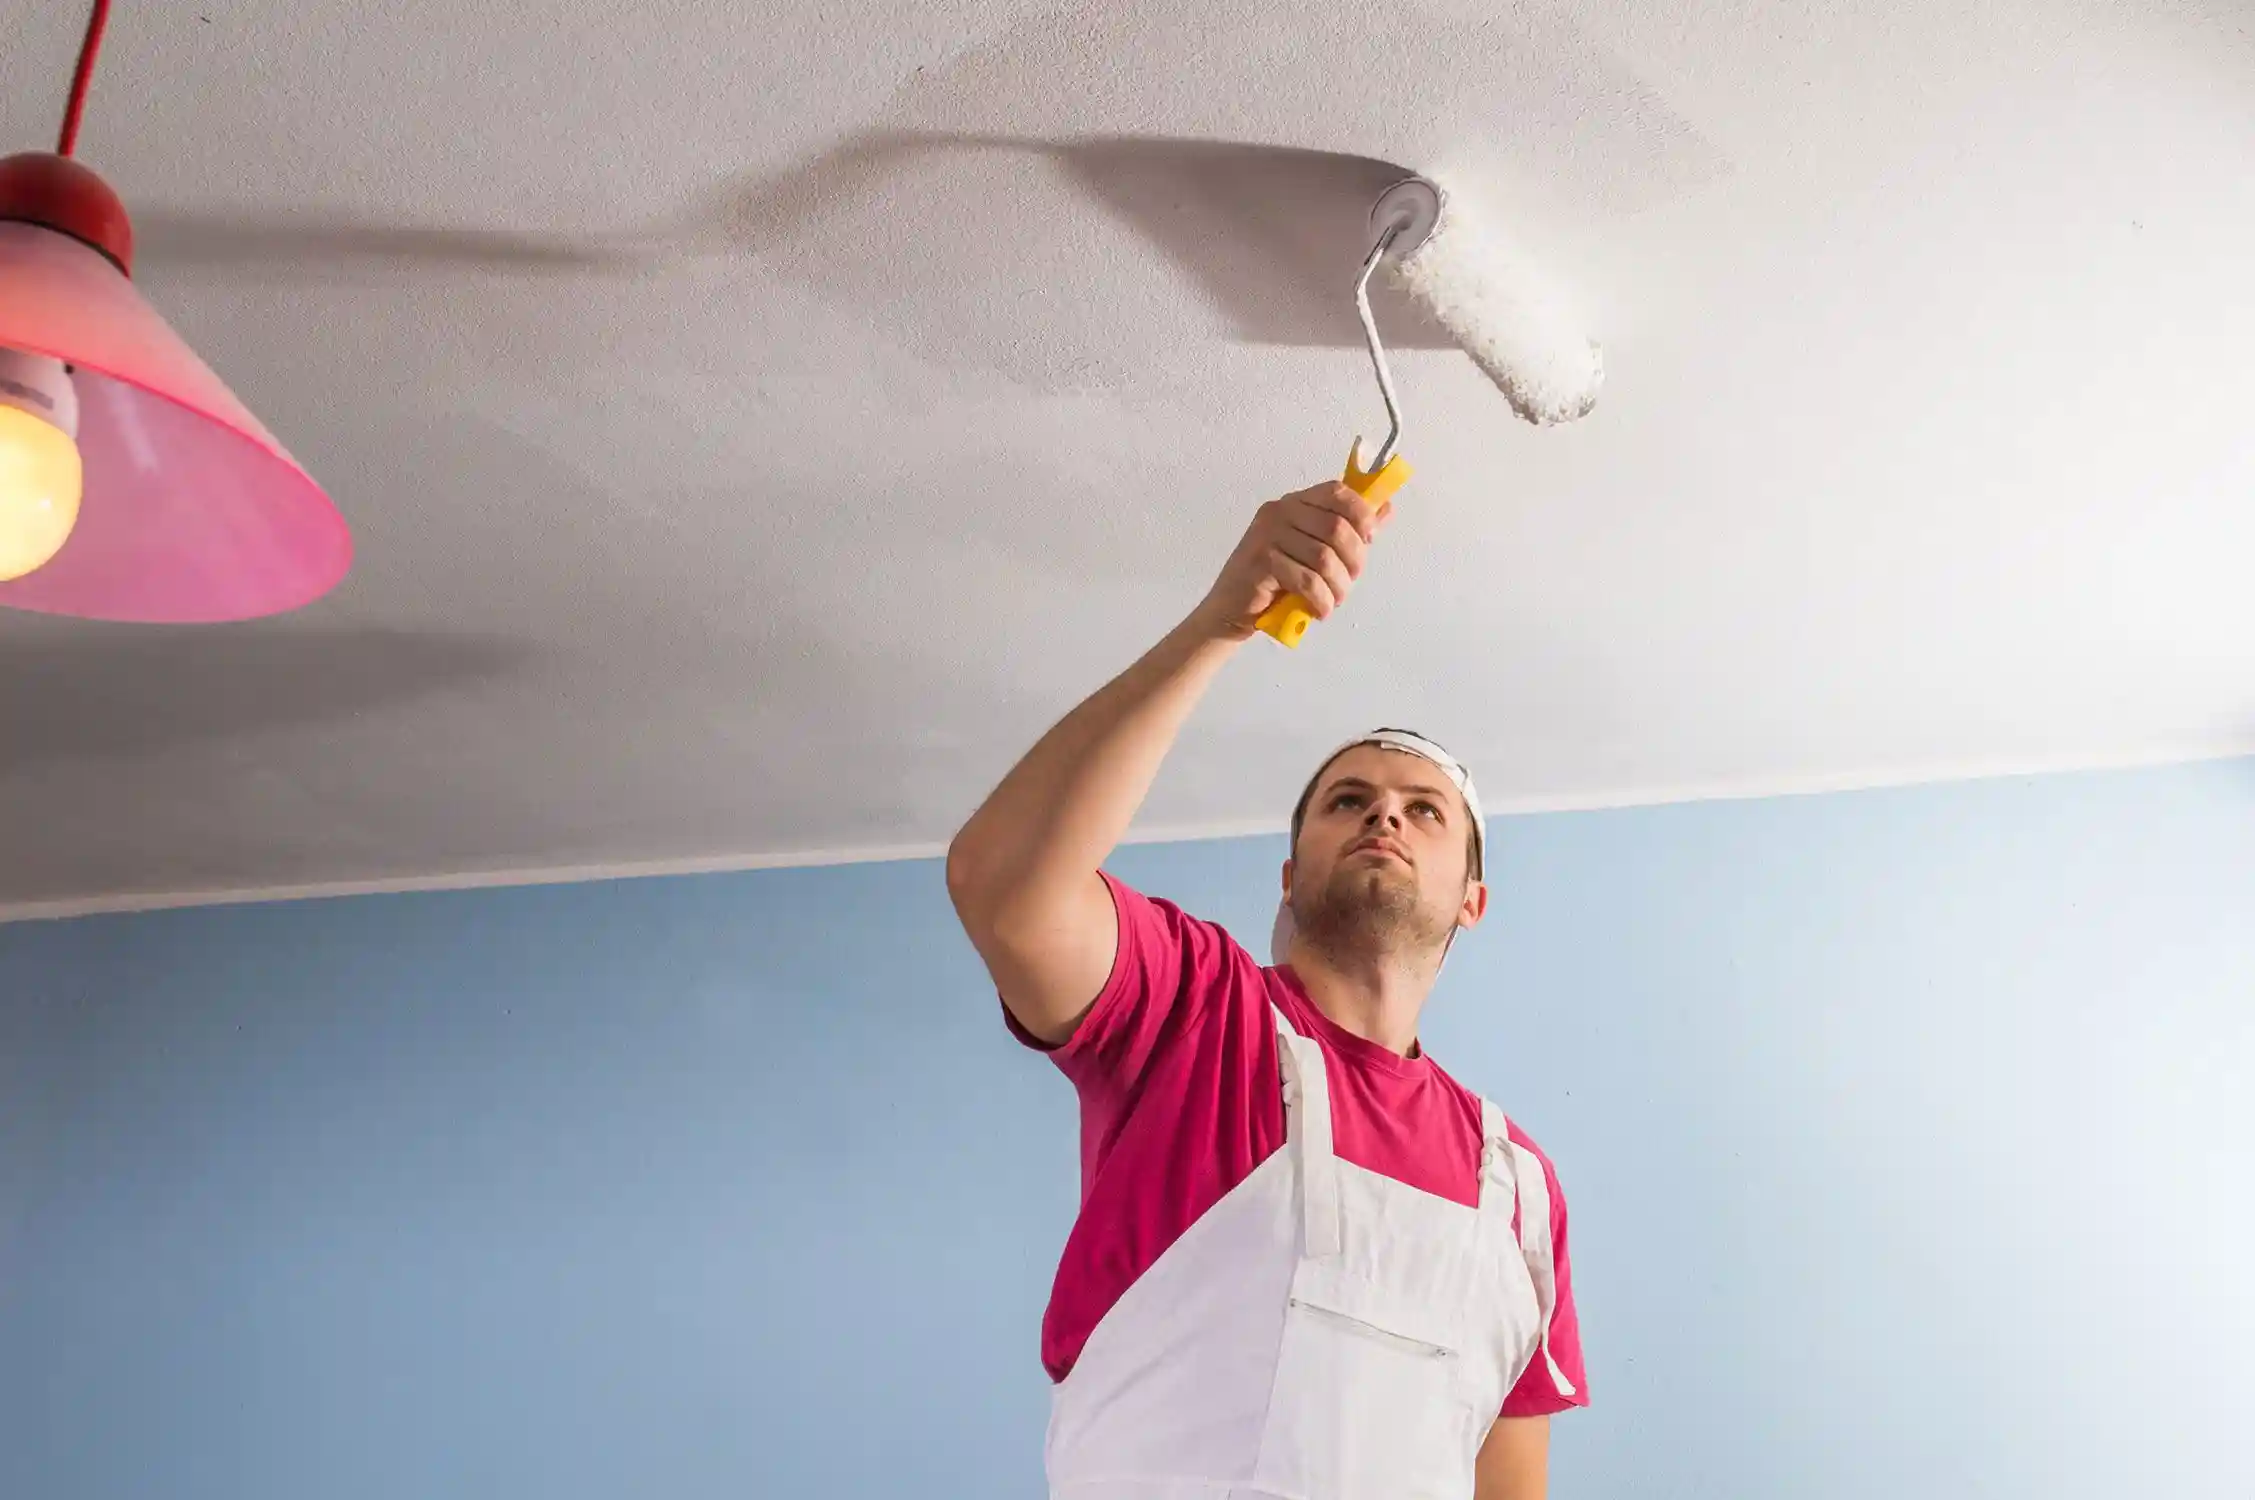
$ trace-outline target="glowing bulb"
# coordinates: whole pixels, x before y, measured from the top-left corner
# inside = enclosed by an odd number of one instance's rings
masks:
[[[21,577],[45,565],[59,552],[77,522],[84,474],[75,439],[79,406],[71,376],[60,360],[0,348],[0,583]]]

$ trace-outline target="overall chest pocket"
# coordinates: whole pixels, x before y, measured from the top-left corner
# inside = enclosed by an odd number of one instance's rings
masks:
[[[1261,1492],[1320,1500],[1468,1500],[1472,1493],[1473,1463],[1487,1424],[1478,1422],[1466,1375],[1467,1350],[1446,1309],[1423,1308],[1368,1282],[1303,1263],[1287,1308],[1256,1477]]]

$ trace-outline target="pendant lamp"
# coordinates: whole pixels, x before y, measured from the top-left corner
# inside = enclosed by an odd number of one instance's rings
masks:
[[[123,204],[101,178],[73,159],[79,122],[109,5],[94,0],[57,150],[0,158],[0,607],[119,621],[199,623],[255,618],[297,608],[327,593],[347,573],[353,552],[349,529],[319,486],[140,295],[130,279],[133,234]]]

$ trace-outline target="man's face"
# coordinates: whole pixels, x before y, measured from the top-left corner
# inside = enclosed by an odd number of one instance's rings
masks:
[[[1283,871],[1294,924],[1312,943],[1359,952],[1422,952],[1443,947],[1456,928],[1476,923],[1485,909],[1485,888],[1470,878],[1472,819],[1462,796],[1439,767],[1417,755],[1366,744],[1346,751],[1322,770],[1307,804],[1294,854]]]

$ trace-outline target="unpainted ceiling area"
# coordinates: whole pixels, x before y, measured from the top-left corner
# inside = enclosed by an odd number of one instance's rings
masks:
[[[1607,351],[1604,399],[1571,428],[1528,429],[1438,333],[1386,302],[1416,476],[1351,607],[1295,653],[1254,642],[1202,708],[1149,803],[1143,834],[1279,827],[1312,756],[1370,723],[1414,724],[1465,757],[1499,810],[1725,795],[2255,752],[2255,296],[2255,14],[2235,0],[1904,0],[1900,3],[896,3],[201,0],[118,7],[79,149],[135,211],[143,292],[328,489],[357,533],[357,567],[336,594],[291,617],[208,629],[130,627],[0,613],[0,906],[634,862],[830,858],[938,845],[1040,729],[1132,658],[1196,599],[1257,502],[1335,473],[1353,435],[1383,426],[1347,295],[1370,200],[1399,166],[1474,192],[1569,289]],[[76,6],[0,0],[0,122],[11,150],[49,141],[82,17]]]

